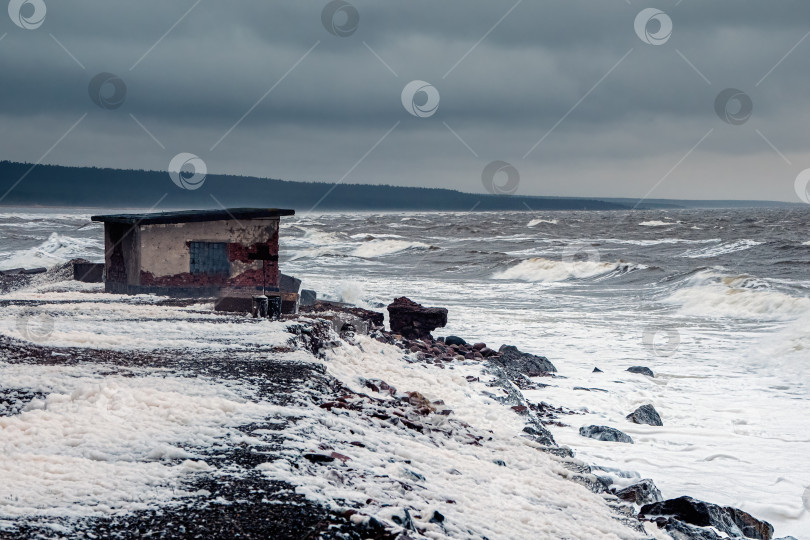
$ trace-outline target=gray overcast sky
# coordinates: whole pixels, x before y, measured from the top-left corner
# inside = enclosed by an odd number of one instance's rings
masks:
[[[86,113],[85,118],[46,155],[43,163],[165,170],[174,155],[189,151],[205,161],[209,171],[296,180],[336,181],[443,187],[483,193],[482,170],[491,160],[509,161],[520,173],[519,195],[643,196],[677,198],[768,199],[799,202],[793,187],[797,174],[810,166],[810,105],[810,3],[805,0],[771,2],[730,0],[643,2],[639,0],[539,1],[411,0],[400,2],[353,0],[332,19],[338,30],[351,23],[352,8],[360,16],[356,30],[341,38],[328,32],[321,19],[327,1],[241,1],[190,0],[121,2],[36,0],[48,8],[38,28],[22,29],[8,16],[0,20],[0,60],[3,78],[0,88],[0,159],[36,162]],[[105,110],[93,103],[87,90],[91,79],[100,72],[113,73],[127,85],[122,106]],[[413,79],[430,83],[441,97],[437,111],[419,118],[405,110],[400,94]],[[715,110],[715,98],[726,88],[737,88],[751,98],[753,113],[736,124],[723,121]],[[35,1],[11,0],[22,5],[22,25],[36,26],[39,15]],[[653,7],[664,12],[637,31],[633,23],[643,9]],[[731,99],[726,110],[736,116],[741,102]],[[114,86],[105,84],[101,95],[109,96]],[[665,36],[667,19],[672,22],[672,35]],[[417,93],[417,107],[427,97]]]

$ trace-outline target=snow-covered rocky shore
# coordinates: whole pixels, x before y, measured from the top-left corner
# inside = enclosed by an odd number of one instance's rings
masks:
[[[718,538],[734,536],[734,527],[751,538],[771,538],[768,527],[742,514],[711,507],[660,508],[640,521],[640,505],[656,499],[655,493],[642,494],[632,503],[611,492],[636,483],[630,471],[603,470],[577,460],[573,451],[557,445],[544,425],[554,422],[574,423],[579,404],[527,402],[523,391],[542,392],[544,385],[566,374],[535,373],[521,368],[521,360],[502,353],[485,359],[471,355],[427,354],[410,342],[377,329],[368,336],[334,322],[329,313],[303,314],[278,322],[212,312],[210,305],[149,296],[120,296],[103,293],[101,285],[72,282],[53,272],[8,289],[0,298],[0,537],[361,538],[549,538]],[[686,515],[693,511],[717,520],[699,528],[689,524]]]

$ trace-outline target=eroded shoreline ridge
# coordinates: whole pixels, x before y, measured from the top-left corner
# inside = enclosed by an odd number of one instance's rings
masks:
[[[507,345],[496,348],[451,336],[433,340],[429,332],[442,326],[442,313],[397,298],[388,320],[397,331],[386,330],[380,313],[323,301],[301,313],[273,321],[213,312],[207,303],[142,295],[122,296],[103,293],[99,285],[73,281],[69,264],[42,274],[4,278],[0,335],[0,428],[5,456],[0,467],[0,537],[129,537],[416,538],[773,538],[773,527],[743,511],[684,497],[664,499],[651,479],[576,459],[576,449],[558,445],[547,426],[557,423],[577,425],[578,404],[527,400],[523,392],[537,391],[563,377],[550,360]],[[589,425],[581,430],[607,444],[627,444],[614,426]],[[641,423],[668,422],[642,406],[628,414]],[[649,377],[642,368],[611,377]]]

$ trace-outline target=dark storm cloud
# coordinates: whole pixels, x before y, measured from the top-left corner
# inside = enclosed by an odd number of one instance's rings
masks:
[[[503,159],[522,172],[521,194],[641,196],[667,174],[652,196],[793,199],[792,178],[810,164],[805,127],[810,116],[807,100],[810,37],[785,56],[807,34],[810,6],[805,2],[672,2],[575,1],[471,2],[467,0],[390,2],[352,1],[361,18],[357,30],[348,37],[335,37],[322,26],[321,13],[327,2],[156,2],[44,2],[48,12],[42,27],[24,31],[6,17],[0,27],[0,67],[5,75],[0,90],[0,132],[4,159],[36,161],[86,112],[88,116],[44,158],[52,163],[164,169],[173,155],[186,151],[202,156],[212,172],[304,179],[339,180],[378,141],[379,145],[344,181],[442,186],[481,192],[480,172],[489,161]],[[665,11],[673,20],[673,35],[661,46],[647,45],[634,33],[635,14],[651,4]],[[411,80],[427,80],[442,96],[436,114],[424,119],[407,114],[400,101],[401,89]],[[729,86],[749,94],[755,109],[749,121],[734,127],[715,115],[715,96]],[[127,86],[125,100],[118,108],[99,108],[88,95],[88,83],[100,72],[113,73]]]

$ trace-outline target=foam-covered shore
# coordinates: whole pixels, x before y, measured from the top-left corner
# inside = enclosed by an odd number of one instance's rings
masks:
[[[423,353],[403,349],[403,339],[377,332],[377,339],[352,332],[337,333],[323,313],[275,322],[212,312],[209,305],[147,296],[121,296],[102,293],[100,286],[64,281],[56,270],[1,296],[0,427],[4,457],[0,466],[0,535],[60,537],[81,531],[126,538],[169,529],[177,536],[228,536],[240,531],[250,537],[290,537],[306,522],[315,536],[326,538],[624,538],[667,538],[653,523],[636,520],[639,507],[618,499],[609,491],[632,483],[624,472],[593,469],[528,427],[526,414],[537,416],[520,389],[541,392],[545,385],[532,373],[510,380],[490,363],[474,359],[427,362]],[[555,403],[541,422],[563,422],[578,404]]]
[[[128,538],[169,526],[179,536],[207,530],[211,538],[244,528],[259,536],[287,537],[283,526],[310,523],[314,534],[329,538],[394,537],[406,531],[413,538],[665,538],[651,524],[644,534],[632,511],[602,489],[586,466],[546,451],[523,431],[526,421],[501,399],[504,392],[481,361],[456,361],[442,367],[408,360],[401,349],[361,335],[337,335],[316,317],[274,322],[214,313],[206,306],[149,297],[107,295],[96,286],[43,279],[1,296],[0,429],[4,457],[0,462],[0,536],[61,536],[86,531]],[[276,530],[242,522],[243,516],[276,516]]]

